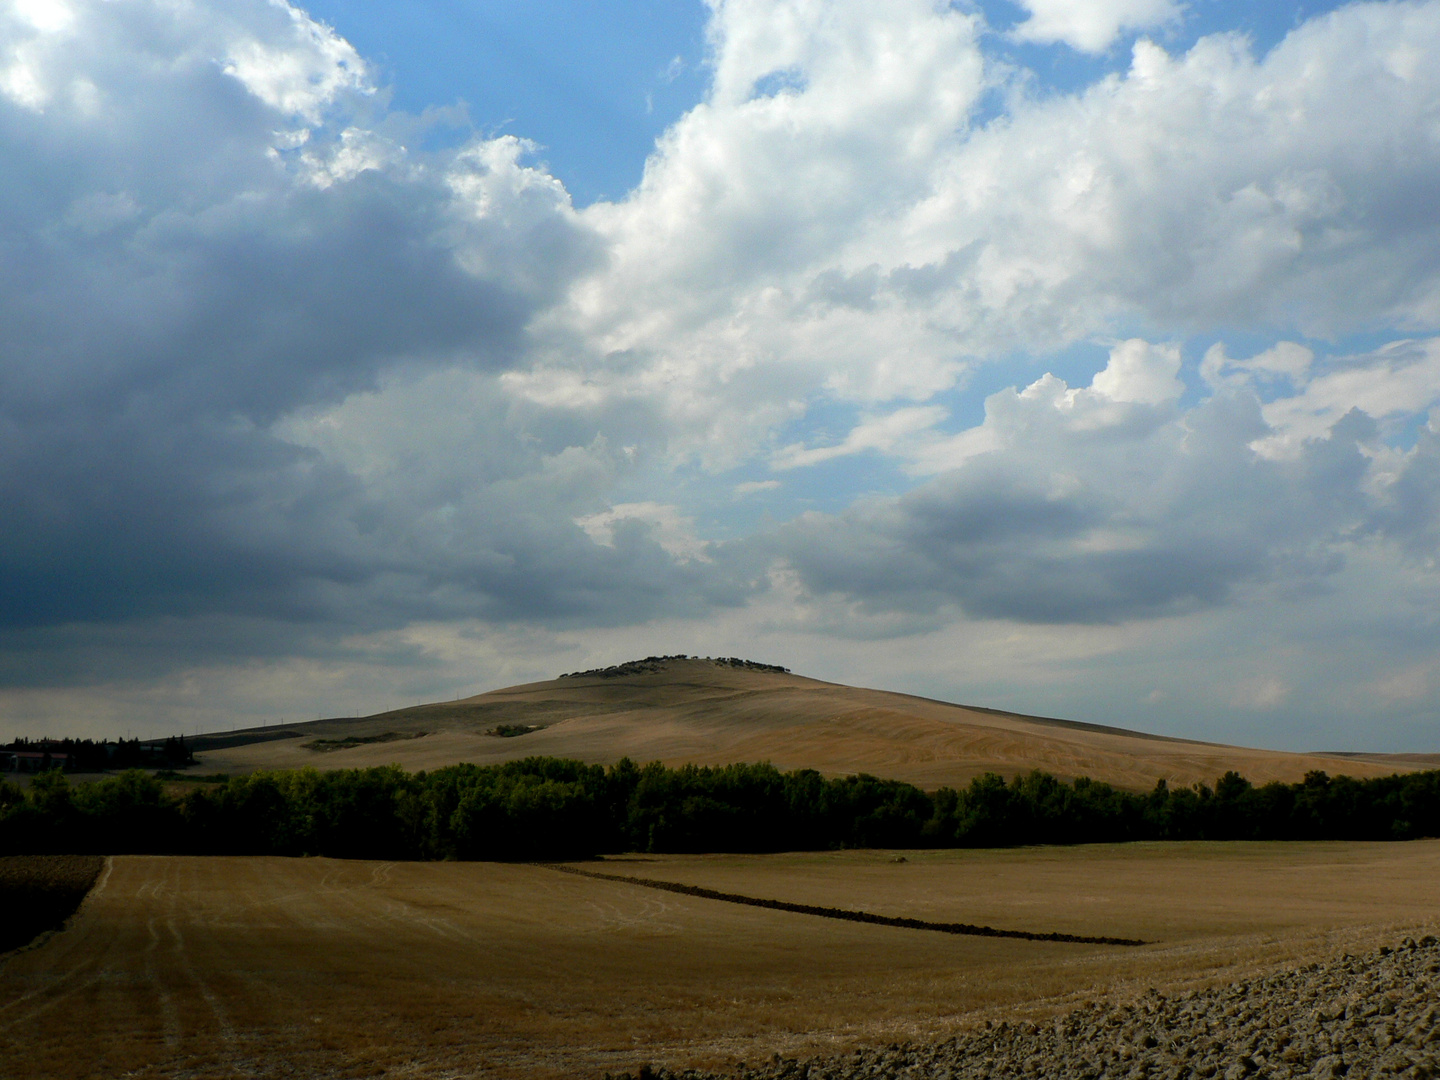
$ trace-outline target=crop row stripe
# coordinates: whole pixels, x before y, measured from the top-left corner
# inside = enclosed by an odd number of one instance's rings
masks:
[[[940,932],[948,934],[1051,942],[1110,945],[1132,947],[1150,944],[1144,940],[1105,936],[1092,936],[1053,932],[1049,933],[1002,929],[966,923],[935,922],[905,917],[884,916],[867,912],[826,907],[753,897],[696,886],[639,877],[599,873],[561,864],[541,864],[556,871],[600,880],[630,884],[690,896],[774,910],[861,923]]]

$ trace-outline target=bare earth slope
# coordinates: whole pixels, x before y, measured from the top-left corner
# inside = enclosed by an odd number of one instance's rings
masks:
[[[1150,788],[1161,777],[1172,783],[1210,782],[1232,768],[1255,782],[1300,780],[1310,769],[1355,776],[1377,776],[1434,766],[1430,762],[1378,755],[1293,754],[1166,738],[1115,728],[1019,715],[819,681],[790,673],[734,667],[707,660],[687,659],[637,665],[641,669],[616,676],[583,675],[501,689],[459,701],[419,706],[361,718],[329,720],[240,733],[211,741],[201,756],[204,769],[236,772],[310,765],[328,769],[397,763],[408,769],[430,769],[459,762],[490,763],[545,754],[607,765],[627,756],[639,762],[716,764],[768,761],[782,769],[813,768],[828,774],[866,772],[930,787],[961,785],[987,770],[1010,776],[1037,768],[1068,778],[1082,775],[1129,788]],[[526,734],[505,738],[487,732],[504,727],[537,727]]]

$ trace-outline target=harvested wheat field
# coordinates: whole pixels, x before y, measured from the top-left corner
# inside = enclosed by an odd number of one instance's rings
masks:
[[[1133,789],[1148,789],[1162,778],[1173,784],[1211,783],[1229,769],[1238,771],[1255,783],[1300,781],[1311,769],[1365,778],[1436,767],[1440,760],[1416,755],[1295,754],[1162,737],[1116,728],[972,708],[902,694],[838,685],[783,672],[691,659],[625,664],[618,674],[589,674],[512,687],[464,699],[356,718],[326,720],[199,740],[203,772],[307,767],[334,768],[399,764],[414,771],[462,762],[484,764],[542,754],[608,765],[624,757],[675,765],[769,761],[784,770],[813,768],[832,776],[864,772],[925,787],[960,786],[987,770],[1010,776],[1037,768],[1066,779],[1085,776]],[[526,731],[509,737],[488,733]]]
[[[1136,1000],[1088,1002],[1046,1023],[1002,1023],[939,1042],[874,1047],[851,1054],[812,1057],[802,1062],[782,1057],[742,1072],[745,1080],[869,1080],[938,1076],[950,1080],[1004,1080],[1043,1077],[1047,1080],[1164,1077],[1235,1080],[1250,1076],[1278,1080],[1386,1077],[1429,1078],[1440,1072],[1440,1032],[1433,1026],[1440,995],[1440,940],[1427,935],[1380,946],[1361,957],[1348,954],[1283,972],[1182,994],[1148,993]],[[650,1080],[734,1080],[734,1073],[673,1072],[662,1067],[649,1072]]]
[[[1426,928],[1440,910],[1440,841],[1386,844],[1166,844],[984,851],[886,852],[611,859],[584,864],[584,870],[685,883],[757,897],[998,928],[1143,938],[1152,943],[1136,948],[963,936],[818,918],[583,877],[536,865],[348,862],[322,859],[115,857],[67,930],[37,947],[10,954],[0,969],[0,1073],[15,1077],[208,1076],[597,1076],[643,1063],[711,1065],[943,1035],[992,1017],[1046,1015],[1088,997],[1208,984]]]

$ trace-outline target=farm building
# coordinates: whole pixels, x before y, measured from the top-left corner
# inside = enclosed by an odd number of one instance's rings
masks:
[[[8,750],[0,752],[0,772],[23,773],[34,773],[55,769],[68,770],[70,766],[68,754],[60,752],[38,751],[20,751]]]

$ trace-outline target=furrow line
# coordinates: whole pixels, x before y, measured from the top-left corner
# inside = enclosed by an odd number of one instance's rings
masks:
[[[1014,939],[1031,941],[1107,945],[1133,947],[1152,944],[1143,940],[1117,937],[1002,929],[975,924],[938,922],[760,898],[689,885],[639,877],[599,873],[561,864],[538,864],[560,872],[601,880],[630,884],[694,897],[838,920],[910,929],[926,930],[956,935]]]

